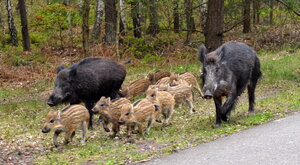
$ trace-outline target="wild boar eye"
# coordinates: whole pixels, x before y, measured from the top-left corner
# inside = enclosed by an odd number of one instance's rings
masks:
[[[130,114],[131,113],[126,113],[125,116],[129,116]]]
[[[50,120],[50,123],[54,123],[56,121],[54,120]]]
[[[98,105],[101,107],[102,107],[106,106],[103,104]]]
[[[152,97],[153,97],[157,96],[154,94],[149,95]]]

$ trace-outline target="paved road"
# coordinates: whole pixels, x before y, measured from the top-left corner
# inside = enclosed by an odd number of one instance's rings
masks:
[[[179,152],[163,158],[144,163],[141,165],[202,165],[200,164],[209,165],[300,165],[300,113],[295,113],[294,115],[261,125],[226,137],[185,150]]]

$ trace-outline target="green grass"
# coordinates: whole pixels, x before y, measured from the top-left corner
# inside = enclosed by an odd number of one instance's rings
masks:
[[[43,125],[43,119],[49,110],[62,108],[63,106],[51,108],[43,101],[39,97],[39,93],[47,90],[52,87],[52,83],[41,81],[36,87],[29,90],[21,89],[2,88],[0,92],[0,100],[5,100],[0,107],[0,139],[5,139],[8,143],[12,144],[16,143],[16,139],[23,139],[26,143],[34,140],[38,145],[42,146],[42,152],[35,153],[35,158],[34,162],[38,164],[77,164],[90,161],[99,164],[126,164],[139,161],[151,157],[158,157],[170,154],[175,151],[193,146],[219,138],[275,119],[283,117],[293,112],[300,110],[300,77],[300,51],[291,54],[281,51],[282,52],[262,53],[260,55],[263,77],[257,86],[256,114],[249,116],[247,112],[248,104],[246,94],[242,95],[236,108],[231,115],[231,120],[222,124],[220,128],[213,128],[215,117],[215,108],[212,100],[205,101],[201,99],[197,98],[194,104],[197,111],[194,115],[188,115],[188,108],[185,104],[181,109],[177,108],[170,121],[171,125],[162,130],[160,123],[155,123],[148,136],[143,137],[134,135],[133,138],[135,142],[133,144],[129,143],[127,138],[112,139],[108,137],[108,133],[104,132],[102,126],[96,126],[94,130],[88,133],[88,137],[87,144],[83,146],[79,144],[80,138],[80,132],[78,132],[74,141],[68,145],[60,149],[54,148],[51,140],[53,133],[42,134],[41,129]],[[125,82],[127,83],[138,78],[137,74],[146,74],[157,70],[150,66],[144,65],[140,67],[132,67],[128,66],[128,75]],[[171,65],[159,69],[166,69],[177,73],[188,71],[198,74],[200,66],[196,63],[188,65]],[[28,136],[33,136],[29,140]]]

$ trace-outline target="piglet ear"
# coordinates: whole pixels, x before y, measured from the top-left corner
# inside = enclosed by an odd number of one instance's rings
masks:
[[[199,53],[198,60],[203,64],[204,63],[205,55],[207,54],[207,50],[204,44],[202,44],[199,48]]]
[[[57,67],[57,75],[61,70],[65,69],[65,66],[64,65],[61,65]]]
[[[110,105],[111,99],[109,96],[107,100],[108,100],[108,105]]]

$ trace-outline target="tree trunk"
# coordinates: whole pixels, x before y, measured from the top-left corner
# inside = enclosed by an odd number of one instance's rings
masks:
[[[2,13],[0,13],[0,41],[3,48],[5,45],[5,32],[4,25],[4,21]]]
[[[101,35],[101,27],[103,15],[104,11],[103,13],[104,8],[104,4],[103,0],[97,0],[97,3],[95,13],[95,20],[93,30],[92,37],[93,41],[94,39],[95,41],[100,39]]]
[[[105,0],[105,42],[108,46],[116,41],[116,29],[117,19],[116,4],[116,0]]]
[[[19,0],[20,13],[21,21],[22,30],[23,48],[24,51],[30,51],[30,39],[28,30],[27,15],[26,9],[26,5],[24,0]]]
[[[249,33],[251,30],[250,24],[251,20],[250,11],[251,0],[244,0],[244,4],[243,13],[244,17],[243,26],[243,33]]]
[[[208,52],[210,52],[222,45],[223,41],[223,37],[224,19],[224,0],[208,0],[208,9],[207,22],[204,33],[205,37],[205,44],[208,50]]]
[[[12,7],[11,2],[10,0],[6,0],[6,8],[7,10],[9,30],[11,39],[11,44],[14,46],[18,46],[17,30],[16,29],[13,16],[12,13]]]
[[[192,11],[192,5],[191,0],[184,0],[185,13],[186,19],[186,26],[187,28],[186,39],[185,43],[189,43],[190,39],[193,29]]]
[[[256,23],[256,11],[257,13],[255,4],[256,2],[255,1],[257,0],[252,0],[252,7],[253,11],[252,9],[253,12],[252,17],[253,25],[257,24]]]
[[[269,24],[272,25],[273,23],[273,8],[274,4],[273,0],[269,0],[270,10],[269,20]]]
[[[139,38],[143,37],[142,36],[141,21],[140,9],[138,8],[140,7],[139,2],[138,0],[133,0],[131,3],[131,16],[133,20],[133,24],[134,28],[133,30],[134,34],[134,37]]]
[[[116,9],[117,18],[116,29],[116,41],[115,39],[116,47],[116,54],[118,58],[119,60],[120,58],[119,44],[119,40],[120,26],[121,20],[120,15],[121,17],[120,9],[121,11],[120,6],[120,2],[117,2]],[[120,0],[116,0],[118,1]]]
[[[201,23],[201,27],[204,31],[206,25],[207,19],[207,3],[206,5],[207,1],[208,0],[202,0],[200,1],[203,5],[200,7],[200,15]],[[204,2],[206,4],[203,4]]]
[[[180,16],[179,11],[178,0],[175,0],[173,1],[174,5],[173,13],[174,23],[173,21],[174,25],[174,31],[175,33],[179,33],[181,28],[180,25]]]
[[[149,6],[150,23],[148,29],[147,28],[147,33],[153,36],[154,38],[159,32],[158,18],[157,7],[157,0],[148,0]]]
[[[5,27],[4,23],[5,24],[4,20],[4,16],[1,11],[0,16],[0,42],[3,48],[4,46],[5,48]],[[3,4],[4,6],[3,2],[5,1],[0,1],[0,10],[3,10]]]
[[[255,20],[256,24],[258,24],[260,23],[260,0],[253,0],[255,1],[256,15],[256,22]]]
[[[125,35],[127,31],[128,26],[127,28],[126,13],[126,11],[125,0],[120,0],[120,14],[121,18],[120,27],[121,25],[120,31],[122,35]]]
[[[89,22],[88,23],[89,19],[90,4],[90,0],[84,0],[83,4],[82,13],[82,36],[83,48],[84,56],[88,56],[89,52]]]

